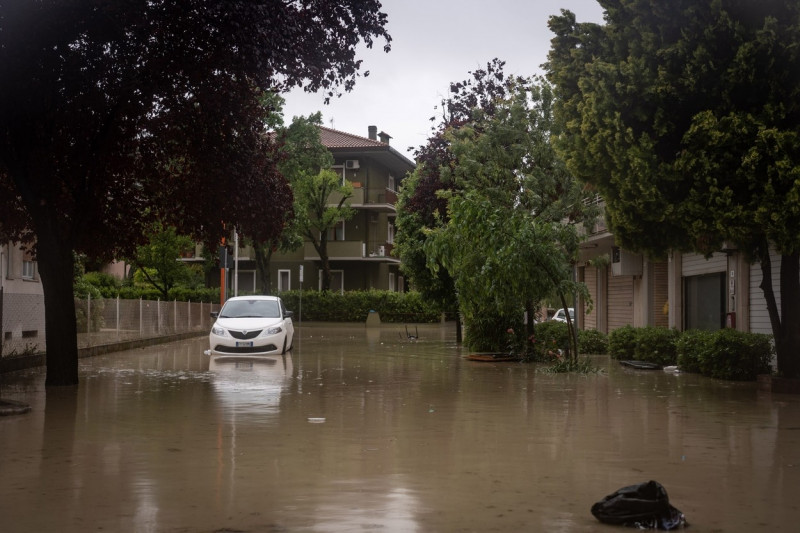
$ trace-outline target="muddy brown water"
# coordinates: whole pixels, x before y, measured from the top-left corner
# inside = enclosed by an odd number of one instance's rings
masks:
[[[552,375],[526,364],[465,361],[451,326],[419,326],[417,342],[407,338],[403,326],[365,327],[301,324],[292,354],[253,360],[217,360],[205,355],[206,337],[81,360],[79,387],[46,391],[41,369],[2,376],[2,398],[31,403],[31,413],[0,418],[0,531],[7,532],[284,532],[396,532],[627,531],[598,523],[588,511],[594,502],[623,486],[654,479],[666,487],[672,504],[684,512],[693,532],[800,531],[800,397],[759,392],[754,384],[722,382],[692,375],[628,369],[602,356],[594,359],[605,371],[596,375]]]

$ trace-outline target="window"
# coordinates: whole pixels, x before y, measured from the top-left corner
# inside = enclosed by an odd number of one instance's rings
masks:
[[[395,281],[395,274],[393,273],[389,273],[389,291],[393,292],[396,290]]]
[[[331,279],[330,290],[333,292],[338,292],[342,295],[344,291],[343,274],[343,270],[331,270]],[[322,288],[322,280],[323,274],[322,270],[318,271],[319,280],[318,287],[320,291]]]
[[[328,230],[328,241],[345,241],[345,221],[341,220],[333,227]]]
[[[291,290],[291,271],[289,270],[280,269],[278,272],[278,291],[281,292]]]
[[[395,179],[394,177],[390,175],[388,179],[387,189],[389,189],[391,191],[395,191]]]
[[[717,330],[723,328],[725,323],[726,298],[725,287],[725,272],[688,277],[684,278],[685,304],[685,314],[684,321],[685,329]]]
[[[394,243],[395,228],[394,224],[392,222],[388,222],[388,226],[387,243],[392,244]]]
[[[35,278],[35,261],[25,260],[22,263],[22,273],[21,278],[31,280]]]

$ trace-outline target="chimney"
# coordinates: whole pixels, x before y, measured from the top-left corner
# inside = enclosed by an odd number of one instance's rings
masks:
[[[381,143],[390,144],[390,142],[391,136],[386,133],[382,131],[381,131],[379,135]]]
[[[377,140],[377,126],[371,125],[372,126],[368,126],[368,138],[372,140]]]

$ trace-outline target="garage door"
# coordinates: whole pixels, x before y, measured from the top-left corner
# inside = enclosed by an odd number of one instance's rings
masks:
[[[633,303],[633,276],[612,276],[609,268],[608,287],[608,326],[609,332],[626,325],[633,325],[634,308]]]

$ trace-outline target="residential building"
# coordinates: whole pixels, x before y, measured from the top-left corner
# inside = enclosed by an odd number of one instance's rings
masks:
[[[679,330],[694,329],[714,330],[730,326],[745,332],[772,333],[763,292],[760,287],[762,273],[759,263],[750,264],[742,253],[729,245],[707,258],[700,254],[672,252],[663,260],[656,260],[619,248],[602,218],[588,233],[587,238],[582,244],[575,274],[577,280],[587,284],[592,301],[591,312],[587,301],[580,300],[576,306],[579,326],[584,329],[596,329],[607,333],[625,325],[671,327]],[[780,257],[772,255],[773,282],[778,280]],[[775,282],[776,297],[780,303],[779,288]],[[597,202],[602,206],[604,202],[598,198]]]
[[[335,159],[332,169],[353,185],[353,196],[346,202],[357,211],[355,215],[329,232],[327,248],[332,272],[331,291],[378,289],[394,291],[406,291],[407,283],[399,271],[400,260],[390,254],[394,244],[397,191],[404,177],[414,169],[414,163],[391,146],[389,134],[378,132],[377,126],[369,126],[367,138],[325,127],[320,128],[321,141],[330,151]],[[265,292],[274,293],[301,288],[317,290],[321,287],[321,273],[318,254],[312,243],[307,241],[297,251],[286,253],[273,253],[270,264],[271,287]],[[252,248],[240,245],[236,254],[235,267],[229,270],[228,295],[263,292],[259,282]],[[303,274],[302,282],[300,278],[301,267]],[[334,204],[337,198],[331,198]]]
[[[13,241],[0,245],[0,323],[2,334],[0,354],[20,353],[45,343],[44,295],[36,261],[30,252]]]

